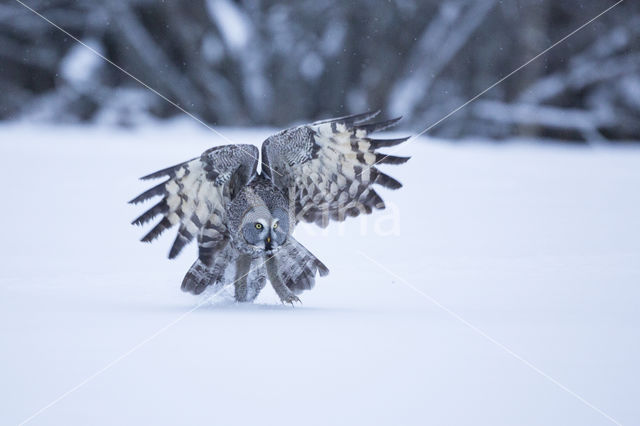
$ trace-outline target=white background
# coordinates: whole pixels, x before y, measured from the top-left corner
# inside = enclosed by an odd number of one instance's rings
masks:
[[[193,244],[175,262],[166,259],[174,230],[150,246],[137,242],[145,231],[128,223],[146,208],[125,203],[150,185],[137,177],[198,155],[206,148],[226,142],[207,130],[179,121],[130,131],[96,127],[47,127],[18,124],[0,126],[1,191],[0,298],[0,424],[18,424],[170,323],[168,329],[30,421],[34,425],[316,424],[491,425],[606,425],[612,422],[365,258],[364,253],[503,344],[622,424],[640,424],[640,360],[640,150],[636,147],[584,147],[516,141],[508,144],[448,143],[423,138],[387,152],[413,155],[410,163],[382,168],[406,185],[399,191],[379,190],[390,209],[370,217],[333,225],[326,231],[301,225],[294,235],[332,270],[328,277],[318,279],[315,289],[302,295],[303,306],[282,306],[268,285],[255,305],[235,305],[219,298],[172,323],[204,300],[179,291],[182,277],[196,256]],[[221,129],[232,141],[259,144],[271,131]]]

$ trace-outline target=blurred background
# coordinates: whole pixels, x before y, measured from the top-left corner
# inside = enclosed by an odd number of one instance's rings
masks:
[[[27,4],[202,120],[215,125],[280,127],[291,123],[381,108],[386,116],[403,115],[405,129],[419,131],[433,123],[614,3],[599,1],[510,0],[441,0],[348,1],[196,0],[190,1],[120,0],[111,1],[29,0]],[[477,137],[501,139],[513,137],[550,138],[580,142],[640,140],[640,2],[626,1],[429,132],[441,138]],[[84,122],[134,126],[152,119],[166,119],[182,113],[15,1],[0,1],[0,120],[26,119],[41,122]]]
[[[640,0],[626,0],[444,121],[439,120],[614,4],[618,0],[297,0],[0,0],[0,224],[0,424],[93,425],[406,425],[506,426],[639,424],[640,414],[640,142]],[[149,245],[138,242],[149,230],[129,225],[155,202],[132,206],[126,202],[152,185],[138,177],[194,157],[211,147],[233,142],[259,144],[278,129],[297,123],[379,109],[385,117],[405,116],[399,127],[379,138],[410,136],[439,121],[427,134],[383,152],[413,158],[403,166],[383,165],[381,169],[405,185],[397,191],[376,187],[388,208],[324,228],[299,223],[294,236],[331,269],[295,309],[282,305],[269,284],[254,305],[228,304],[212,295],[196,298],[179,290],[182,278],[197,256],[196,244],[189,245],[175,261],[166,260],[176,228]],[[21,1],[216,130],[211,131],[26,8]]]

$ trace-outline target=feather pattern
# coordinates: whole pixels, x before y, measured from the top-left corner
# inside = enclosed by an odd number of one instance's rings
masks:
[[[251,302],[257,297],[268,279],[283,303],[299,302],[297,294],[314,287],[316,275],[325,276],[330,270],[292,236],[295,225],[302,220],[326,227],[330,220],[338,221],[386,208],[374,185],[392,189],[401,188],[401,183],[378,169],[378,165],[405,163],[409,158],[384,154],[377,150],[404,143],[408,138],[386,139],[371,138],[371,134],[397,124],[399,118],[385,121],[373,121],[379,112],[367,112],[313,123],[284,130],[268,138],[262,145],[262,172],[257,174],[258,149],[251,145],[227,145],[206,150],[201,156],[147,175],[141,179],[164,179],[130,201],[133,205],[155,199],[155,203],[132,222],[136,225],[143,225],[159,217],[157,224],[141,239],[150,243],[168,229],[177,225],[177,234],[169,252],[169,258],[174,258],[194,239],[198,240],[199,256],[183,279],[182,290],[198,295],[210,286],[219,290],[225,285],[234,284],[236,301]]]
[[[384,202],[372,186],[377,184],[390,189],[399,189],[402,185],[398,181],[378,170],[377,164],[402,164],[410,158],[387,155],[377,152],[378,148],[398,145],[408,139],[373,139],[368,136],[373,132],[385,129],[396,124],[400,118],[378,122],[367,122],[376,116],[378,112],[361,114],[322,121],[285,130],[269,138],[263,143],[262,152],[263,173],[267,175],[275,185],[292,195],[297,219],[315,223],[325,228],[330,220],[343,221],[346,217],[371,213],[373,209],[384,209]]]
[[[284,284],[295,294],[299,294],[303,291],[312,289],[315,284],[315,275],[326,276],[329,272],[328,268],[293,237],[289,237],[287,242],[275,256],[278,272]]]
[[[158,196],[163,197],[160,201],[132,222],[137,225],[142,225],[156,217],[162,215],[161,221],[147,234],[141,240],[149,243],[167,229],[179,224],[178,232],[170,251],[169,258],[173,258],[204,229],[205,224],[212,224],[211,228],[224,235],[228,234],[223,221],[226,206],[230,201],[230,197],[234,190],[231,185],[245,186],[256,174],[259,151],[253,145],[227,145],[207,150],[199,157],[145,176],[141,179],[151,179],[164,177],[168,179],[137,196],[129,202],[136,204]]]
[[[220,286],[233,282],[236,268],[236,264],[235,260],[238,254],[231,244],[226,244],[222,249],[218,251],[210,264],[205,263],[199,257],[195,262],[184,277],[181,287],[183,291],[189,292],[197,295],[201,293],[209,286]]]

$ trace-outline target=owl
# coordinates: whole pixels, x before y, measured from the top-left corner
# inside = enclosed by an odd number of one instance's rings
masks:
[[[311,222],[323,228],[332,220],[340,221],[386,207],[374,188],[375,184],[392,189],[401,188],[401,183],[380,171],[377,165],[405,163],[409,158],[387,155],[378,152],[379,148],[395,146],[409,139],[372,139],[369,134],[393,126],[401,118],[376,122],[372,120],[379,112],[375,112],[330,119],[287,129],[265,139],[260,151],[254,145],[236,144],[211,148],[198,157],[142,177],[142,180],[164,178],[162,182],[131,200],[132,205],[160,196],[156,204],[131,223],[140,226],[159,216],[159,221],[141,240],[150,243],[164,231],[177,225],[177,235],[169,252],[169,258],[175,258],[188,243],[196,238],[198,245],[198,256],[182,281],[182,290],[198,295],[208,287],[222,288],[233,283],[235,300],[239,302],[253,302],[268,280],[283,303],[299,302],[298,294],[314,287],[316,275],[325,276],[329,271],[325,265],[293,237],[294,228],[299,221]]]

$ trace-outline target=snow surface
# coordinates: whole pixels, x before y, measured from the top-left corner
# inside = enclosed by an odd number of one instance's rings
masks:
[[[363,253],[427,294],[623,424],[639,424],[640,292],[640,149],[633,147],[584,147],[516,142],[504,145],[484,143],[449,143],[423,139],[389,151],[413,155],[408,165],[384,168],[406,185],[399,191],[380,191],[390,210],[321,231],[304,225],[295,236],[330,267],[331,274],[302,296],[303,306],[282,306],[269,286],[254,306],[209,302],[188,314],[203,300],[181,292],[178,287],[197,250],[192,244],[175,262],[166,259],[173,232],[149,246],[138,242],[144,231],[128,224],[144,207],[125,204],[150,184],[136,178],[199,154],[223,139],[190,123],[180,121],[130,130],[101,127],[47,127],[24,124],[0,125],[3,230],[0,251],[0,424],[18,424],[115,360],[120,360],[28,422],[35,425],[315,424],[490,425],[604,425],[613,423],[367,259]],[[260,144],[270,130],[219,129],[232,140]]]

